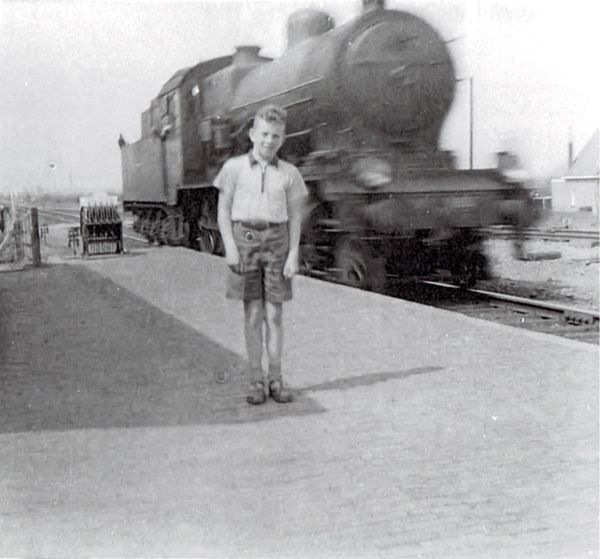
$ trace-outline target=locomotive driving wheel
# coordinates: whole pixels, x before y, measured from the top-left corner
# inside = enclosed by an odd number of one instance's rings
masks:
[[[148,237],[151,242],[157,242],[161,245],[165,244],[164,240],[161,236],[161,228],[162,224],[161,221],[161,217],[159,213],[156,213],[153,218],[148,234]]]
[[[380,259],[372,257],[367,247],[361,242],[346,238],[338,242],[335,251],[335,280],[340,283],[361,289],[377,290],[382,289],[385,285],[385,271],[383,263]]]
[[[177,246],[181,244],[181,235],[178,234],[178,221],[176,216],[171,215],[162,220],[161,227],[160,238],[164,244],[173,246]]]
[[[151,227],[151,217],[150,212],[143,212],[140,217],[139,233],[143,236],[149,241],[148,235]]]

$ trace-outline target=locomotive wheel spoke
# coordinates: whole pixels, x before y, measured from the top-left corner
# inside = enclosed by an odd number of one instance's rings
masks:
[[[153,242],[159,240],[160,227],[161,223],[158,216],[154,216],[151,222],[149,229],[148,236],[149,240]]]
[[[174,216],[170,216],[163,220],[162,224],[161,235],[165,243],[169,245],[174,246],[181,244],[181,240],[177,234],[177,218]]]
[[[151,223],[150,220],[149,216],[147,214],[143,214],[140,219],[139,233],[144,236],[147,237],[147,236],[149,232]]]
[[[168,218],[164,218],[158,217],[157,220],[157,227],[156,225],[158,243],[161,245],[169,245],[168,238],[168,229],[169,225],[168,222]]]

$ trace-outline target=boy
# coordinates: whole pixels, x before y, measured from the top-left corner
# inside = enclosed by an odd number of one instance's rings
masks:
[[[286,111],[274,105],[266,105],[257,111],[249,135],[253,145],[251,152],[227,160],[215,180],[215,186],[219,189],[218,222],[224,244],[226,264],[230,267],[226,297],[244,301],[245,338],[250,370],[250,388],[247,398],[248,403],[256,405],[265,403],[268,395],[281,404],[293,401],[293,394],[283,386],[281,370],[282,336],[282,303],[292,298],[291,278],[298,272],[298,256],[303,210],[308,191],[297,167],[275,157],[285,138]],[[269,365],[266,383],[262,367],[263,334],[263,321],[266,327],[266,342]]]

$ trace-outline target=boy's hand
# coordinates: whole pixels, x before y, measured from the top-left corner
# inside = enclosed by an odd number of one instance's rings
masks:
[[[287,258],[283,270],[283,275],[286,279],[290,279],[298,272],[299,268],[298,259],[297,255],[290,253]]]
[[[239,251],[235,245],[226,249],[225,260],[227,265],[236,273],[240,274],[244,272],[244,268],[243,263],[240,258]]]

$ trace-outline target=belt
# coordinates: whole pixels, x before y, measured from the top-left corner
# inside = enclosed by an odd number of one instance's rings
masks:
[[[274,222],[252,221],[235,221],[234,223],[239,224],[245,228],[260,231],[285,225],[287,225],[287,222]]]

